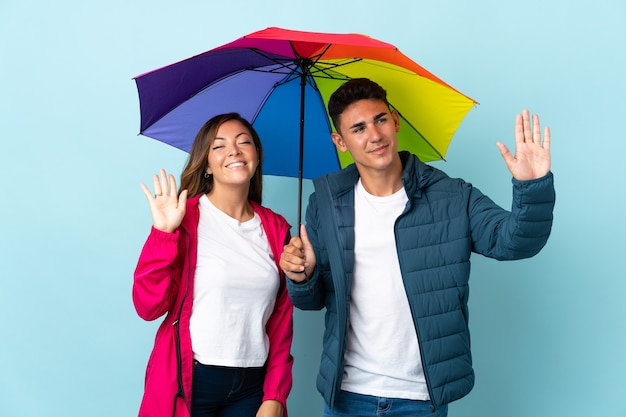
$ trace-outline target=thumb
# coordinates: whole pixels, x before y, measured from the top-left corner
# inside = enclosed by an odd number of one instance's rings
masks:
[[[179,196],[178,207],[181,208],[185,208],[187,199],[188,191],[187,189],[183,190],[182,190]]]
[[[310,249],[312,246],[308,237],[307,230],[306,232],[306,227],[303,223],[300,226],[300,237],[302,241],[304,249]]]
[[[140,186],[149,202],[154,198],[154,195],[153,195],[145,184],[141,183]]]
[[[512,165],[514,161],[515,157],[513,156],[508,148],[505,144],[501,142],[497,142],[496,144],[504,160],[506,165],[509,170],[512,170]]]

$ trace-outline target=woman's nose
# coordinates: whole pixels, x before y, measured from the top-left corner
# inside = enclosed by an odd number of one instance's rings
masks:
[[[229,147],[229,155],[237,155],[241,153],[241,151],[237,145],[235,144]]]

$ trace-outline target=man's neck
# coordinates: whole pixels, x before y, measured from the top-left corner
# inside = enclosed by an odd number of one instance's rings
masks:
[[[371,194],[377,196],[385,196],[392,195],[403,187],[402,178],[402,165],[400,164],[392,169],[381,171],[370,171],[361,173],[361,182],[366,191]]]

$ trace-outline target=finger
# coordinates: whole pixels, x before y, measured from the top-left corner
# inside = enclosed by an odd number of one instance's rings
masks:
[[[528,109],[524,109],[522,113],[523,124],[524,130],[524,141],[532,141],[532,133],[530,119],[530,115]]]
[[[280,266],[286,271],[294,272],[299,273],[304,269],[304,260],[302,255],[296,255],[284,252],[281,257]]]
[[[533,121],[533,127],[532,125],[533,133],[533,139],[532,139],[535,144],[541,145],[541,132],[540,123],[538,115],[534,114],[532,117]]]
[[[142,189],[148,200],[149,201],[150,201],[155,198],[149,189],[146,185],[142,183],[140,186]]]
[[[516,116],[515,125],[515,129],[514,133],[515,141],[516,145],[524,142],[524,133],[523,118],[521,114],[517,114]]]
[[[549,127],[545,127],[544,130],[544,135],[543,148],[547,150],[548,151],[550,150],[550,146],[551,134]]]
[[[172,174],[170,174],[169,177],[169,190],[168,194],[171,196],[176,196],[177,192],[176,180]]]
[[[295,282],[303,282],[307,279],[307,275],[304,271],[304,267],[302,267],[300,271],[297,271],[286,268],[283,268],[283,271],[287,277],[291,280]]]
[[[285,250],[281,255],[280,261],[279,263],[281,268],[285,272],[301,273],[304,269],[304,259],[302,258],[302,254],[296,255],[290,253]]]
[[[167,174],[165,170],[161,168],[160,173],[160,184],[161,188],[159,193],[157,194],[161,195],[169,193],[168,192],[168,185]]]
[[[280,259],[284,259],[290,263],[301,263],[304,256],[303,250],[298,246],[302,245],[299,238],[293,237],[289,243],[284,246],[282,254]]]
[[[290,239],[289,244],[285,247],[290,249],[290,252],[296,253],[297,252],[301,252],[303,247],[303,245],[301,237],[295,236]]]
[[[155,192],[154,196],[161,195],[162,195],[162,189],[161,184],[159,180],[159,178],[157,174],[155,174],[153,175],[154,187],[154,192]]]

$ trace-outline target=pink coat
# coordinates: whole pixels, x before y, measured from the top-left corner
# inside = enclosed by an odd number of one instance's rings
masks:
[[[155,344],[149,359],[145,379],[145,390],[139,413],[139,417],[190,417],[193,358],[189,326],[193,300],[193,281],[197,255],[197,227],[199,219],[199,195],[187,201],[186,214],[180,227],[173,233],[166,233],[153,228],[143,248],[135,271],[132,295],[135,308],[141,318],[151,321],[167,314],[156,335]],[[292,369],[293,359],[290,352],[293,333],[292,306],[286,290],[285,278],[279,266],[281,281],[274,309],[266,326],[270,344],[264,388],[264,400],[277,400],[286,408],[286,401],[292,385]],[[283,246],[289,237],[289,226],[284,218],[269,209],[253,203],[254,210],[260,217],[277,265],[279,261]]]

